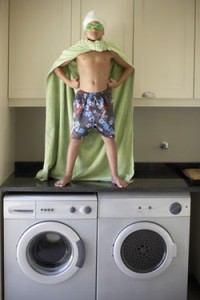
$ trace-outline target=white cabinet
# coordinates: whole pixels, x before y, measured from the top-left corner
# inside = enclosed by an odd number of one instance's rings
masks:
[[[162,99],[167,100],[169,106],[171,102],[170,99],[193,99],[194,71],[194,38],[195,26],[194,22],[195,18],[195,0],[135,0],[134,27],[134,62],[136,70],[134,89],[134,95],[137,100],[138,105],[143,102],[146,105],[160,101],[162,106]]]
[[[10,48],[9,57],[9,106],[45,106],[45,82],[47,73],[53,62],[63,50],[68,48],[72,44],[78,41],[84,34],[82,28],[82,21],[87,12],[91,10],[95,10],[106,20],[105,39],[114,41],[132,60],[133,28],[133,0],[102,0],[100,1],[85,0],[10,0],[10,39],[9,44]]]
[[[9,106],[45,106],[45,82],[47,73],[52,64],[61,52],[85,36],[82,27],[82,21],[88,11],[95,10],[106,20],[105,39],[115,42],[134,62],[136,70],[134,84],[134,90],[135,106],[200,106],[200,49],[200,0],[103,0],[99,1],[89,0],[10,0],[9,69]]]
[[[69,47],[70,43],[71,29],[71,0],[10,0],[10,13],[9,66],[9,106],[36,106],[45,105],[45,84],[47,73],[53,62],[61,52],[65,48]]]

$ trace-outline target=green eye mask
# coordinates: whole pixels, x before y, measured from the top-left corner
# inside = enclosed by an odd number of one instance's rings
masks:
[[[86,31],[90,31],[94,29],[98,31],[100,31],[104,29],[104,28],[103,24],[99,23],[98,23],[94,25],[92,24],[87,24],[86,29]]]

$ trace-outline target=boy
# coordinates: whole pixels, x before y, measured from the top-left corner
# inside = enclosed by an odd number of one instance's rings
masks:
[[[65,84],[74,89],[79,89],[75,97],[74,104],[74,122],[67,153],[66,171],[64,177],[55,183],[55,187],[63,187],[71,182],[74,167],[79,150],[83,137],[87,135],[92,128],[95,126],[102,136],[105,146],[112,179],[112,183],[116,184],[120,188],[125,188],[129,184],[118,175],[117,158],[117,152],[115,140],[113,107],[111,94],[109,89],[115,88],[122,84],[133,71],[133,67],[120,57],[116,52],[107,50],[102,52],[94,51],[90,51],[81,54],[76,57],[77,68],[79,77],[74,79],[68,79],[62,68],[67,65],[72,61],[67,61],[54,69],[54,71],[59,78],[64,81]],[[87,39],[94,42],[97,41],[101,41],[104,34],[104,25],[102,20],[93,11],[88,13],[83,22],[83,26]],[[124,69],[119,80],[115,80],[109,77],[111,65],[113,60],[119,64]]]

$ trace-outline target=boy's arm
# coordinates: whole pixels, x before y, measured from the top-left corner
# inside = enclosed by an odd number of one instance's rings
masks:
[[[72,88],[73,88],[77,89],[79,86],[79,78],[76,78],[71,80],[68,78],[67,77],[63,69],[63,67],[64,67],[69,64],[72,60],[68,61],[67,61],[56,68],[54,70],[55,74],[62,80],[63,80],[65,84]]]
[[[128,77],[133,71],[134,69],[134,67],[133,67],[123,60],[119,55],[114,52],[113,53],[113,60],[117,62],[124,70],[121,75],[121,77],[117,80],[115,80],[111,78],[109,79],[108,86],[111,88],[115,88],[122,84]]]

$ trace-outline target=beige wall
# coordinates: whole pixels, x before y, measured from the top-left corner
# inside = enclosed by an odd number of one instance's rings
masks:
[[[8,63],[8,0],[0,0],[0,133],[1,137],[0,152],[0,184],[8,177],[13,170],[14,154],[15,149],[14,136],[14,124],[15,120],[14,115],[14,110],[8,108],[7,91],[8,79],[7,81],[8,75],[7,67]]]
[[[141,162],[200,162],[200,136],[199,132],[200,128],[200,108],[137,108],[135,111],[135,160]],[[169,150],[161,150],[159,146],[162,141],[167,141],[169,144]]]
[[[134,151],[135,161],[140,162],[193,162],[200,161],[200,136],[199,132],[200,128],[200,108],[135,108],[134,115]],[[16,108],[16,161],[42,161],[44,152],[44,138],[45,116],[45,108]],[[161,150],[159,146],[161,141],[167,141],[170,145],[168,150]]]
[[[16,132],[15,136],[16,152],[16,161],[43,161],[44,151],[44,141],[45,119],[45,108],[16,108]]]
[[[0,0],[0,135],[1,139],[0,146],[0,184],[12,173],[14,164],[14,153],[15,149],[14,140],[14,122],[15,120],[14,115],[15,111],[8,108],[7,91],[7,82],[8,74],[7,70],[8,56],[8,0]],[[0,271],[0,299],[2,299],[2,275]],[[0,218],[0,233],[1,231],[2,220]],[[2,202],[1,200],[0,209],[2,211]],[[0,258],[1,254],[2,245],[0,247]],[[0,201],[2,196],[0,192]],[[1,243],[1,237],[0,239],[0,245]]]

